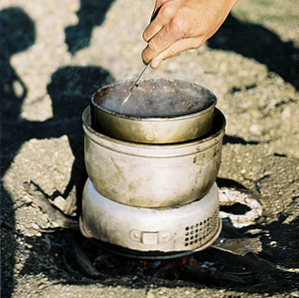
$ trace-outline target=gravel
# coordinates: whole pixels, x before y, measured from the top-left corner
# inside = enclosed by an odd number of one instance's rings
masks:
[[[63,261],[67,253],[68,234],[34,203],[24,184],[34,182],[54,205],[74,218],[78,216],[76,208],[70,209],[69,203],[81,195],[83,182],[86,176],[83,165],[83,135],[81,125],[81,112],[89,104],[92,93],[100,87],[116,81],[136,78],[143,68],[140,53],[145,45],[141,35],[150,17],[154,4],[153,0],[134,1],[130,0],[101,1],[95,0],[76,1],[2,0],[0,4],[0,40],[1,126],[1,169],[2,175],[1,196],[1,297],[240,297],[298,297],[299,286],[298,281],[298,216],[299,212],[298,189],[299,136],[298,131],[298,40],[295,32],[298,19],[295,0],[261,0],[239,1],[226,23],[215,36],[200,49],[182,53],[166,61],[156,70],[148,70],[146,76],[154,78],[160,77],[184,80],[201,85],[215,93],[218,99],[217,106],[225,115],[227,122],[219,180],[227,186],[239,184],[258,194],[264,209],[262,217],[257,220],[260,229],[268,231],[264,236],[262,257],[279,267],[285,275],[282,279],[268,278],[260,272],[260,283],[243,287],[151,278],[142,282],[138,277],[112,274],[104,279],[91,279],[76,268],[72,272]]]

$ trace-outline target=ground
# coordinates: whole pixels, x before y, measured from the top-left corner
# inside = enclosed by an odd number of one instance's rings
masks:
[[[76,221],[79,215],[82,186],[86,177],[83,160],[83,132],[81,126],[81,114],[90,101],[92,93],[100,87],[115,81],[136,78],[143,67],[140,56],[144,44],[141,35],[150,17],[154,4],[153,0],[134,1],[116,0],[51,1],[46,3],[36,0],[3,0],[0,5],[1,51],[0,55],[1,111],[1,293],[2,297],[236,297],[299,297],[298,271],[299,237],[299,199],[298,182],[299,178],[298,93],[299,83],[298,66],[297,3],[293,0],[256,0],[240,1],[218,33],[199,50],[188,51],[166,61],[156,70],[149,70],[145,76],[181,79],[199,84],[213,91],[218,99],[217,107],[224,113],[227,122],[222,153],[222,161],[217,181],[220,188],[238,189],[253,195],[262,203],[263,213],[252,225],[232,231],[243,237],[258,240],[261,246],[260,251],[250,251],[244,255],[212,248],[195,255],[198,260],[211,262],[218,275],[205,275],[188,267],[183,267],[178,277],[157,278],[135,266],[131,271],[121,266],[110,269],[94,266],[87,272],[79,268],[83,261],[77,258],[83,255],[92,263],[98,252],[76,229]],[[41,196],[69,217],[71,229],[62,228],[64,219],[45,212],[36,199]],[[226,226],[221,237],[235,238]],[[238,275],[222,275],[232,271],[238,271]]]

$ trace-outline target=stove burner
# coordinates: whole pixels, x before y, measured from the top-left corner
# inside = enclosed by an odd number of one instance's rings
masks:
[[[132,257],[136,258],[137,254],[140,258],[175,258],[179,256],[184,256],[206,248],[212,244],[219,236],[221,229],[221,222],[219,218],[218,189],[215,183],[208,193],[202,198],[194,202],[179,207],[154,209],[155,208],[143,208],[130,206],[118,203],[106,198],[96,191],[91,181],[88,179],[86,183],[83,195],[82,210],[82,214],[80,218],[80,228],[83,235],[95,241],[97,245],[116,254]]]
[[[222,228],[222,222],[219,218],[219,228],[217,232],[211,240],[203,246],[202,246],[197,249],[191,250],[192,251],[170,252],[166,253],[161,251],[153,251],[147,252],[137,251],[111,244],[107,242],[102,241],[92,238],[88,238],[92,243],[102,249],[110,253],[124,257],[136,259],[149,260],[165,260],[178,258],[188,256],[194,254],[194,253],[205,249],[211,245],[218,238]]]

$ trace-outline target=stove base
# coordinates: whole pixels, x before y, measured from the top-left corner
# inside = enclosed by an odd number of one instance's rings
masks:
[[[136,259],[149,260],[165,260],[178,258],[190,255],[194,253],[205,249],[212,245],[218,238],[221,232],[222,228],[222,222],[219,218],[219,228],[213,238],[208,242],[204,245],[198,248],[191,251],[172,252],[152,251],[148,252],[138,251],[111,244],[106,242],[101,241],[93,238],[88,238],[92,243],[102,249],[110,253],[124,257]]]
[[[173,258],[195,252],[206,248],[212,244],[220,234],[221,228],[221,222],[219,218],[219,206],[218,189],[215,183],[208,193],[201,199],[185,205],[176,207],[159,209],[134,207],[118,203],[106,198],[96,191],[90,179],[88,179],[84,188],[82,206],[82,213],[80,219],[80,228],[83,235],[91,239],[105,249],[122,255],[135,257],[140,256],[143,258]]]

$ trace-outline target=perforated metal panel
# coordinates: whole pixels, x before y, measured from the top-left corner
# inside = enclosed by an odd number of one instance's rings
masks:
[[[198,247],[206,243],[215,233],[217,229],[219,220],[219,208],[216,209],[212,215],[209,216],[203,220],[202,220],[191,225],[185,227],[185,247],[193,246]]]

